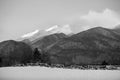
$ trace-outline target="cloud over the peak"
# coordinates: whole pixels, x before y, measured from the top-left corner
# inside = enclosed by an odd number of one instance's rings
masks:
[[[108,9],[106,9],[101,12],[91,11],[87,12],[89,13],[80,17],[80,20],[84,21],[86,25],[84,26],[88,26],[86,27],[90,28],[98,26],[101,26],[107,28],[113,28],[117,25],[120,24],[120,20],[117,13],[115,11]]]

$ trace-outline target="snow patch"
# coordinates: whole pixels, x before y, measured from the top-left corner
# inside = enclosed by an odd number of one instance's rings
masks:
[[[58,33],[71,34],[72,32],[72,31],[69,25],[68,24],[66,25],[60,26],[56,25],[45,30],[45,31],[49,32],[53,34],[54,33]]]
[[[44,31],[51,31],[58,28],[58,25],[56,25],[54,26],[49,28]]]
[[[118,70],[86,70],[72,69],[68,69],[54,68],[50,68],[37,66],[35,67],[14,67],[0,68],[0,80],[120,80],[120,71]]]
[[[34,35],[40,31],[38,30],[36,30],[34,31],[23,35],[22,38],[25,38],[30,37]]]
[[[34,37],[35,38],[34,36],[36,35],[37,34],[38,35],[36,36],[44,35],[48,35],[56,33],[63,33],[67,35],[72,33],[72,31],[69,25],[68,24],[66,25],[60,26],[56,25],[42,31],[36,30],[32,32],[25,34],[22,36],[20,37],[24,39],[25,38],[30,38]],[[42,34],[38,34],[37,33],[40,33]]]

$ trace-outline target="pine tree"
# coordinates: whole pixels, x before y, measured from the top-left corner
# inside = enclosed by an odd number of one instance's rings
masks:
[[[2,65],[2,58],[0,58],[0,68]]]
[[[102,65],[108,65],[108,64],[105,60],[104,62],[103,60]]]
[[[33,56],[35,61],[39,61],[41,56],[40,52],[39,52],[38,48],[35,48]]]

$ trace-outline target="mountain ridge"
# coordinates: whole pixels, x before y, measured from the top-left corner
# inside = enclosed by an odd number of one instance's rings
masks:
[[[52,57],[53,61],[52,59],[53,63],[55,61],[59,61],[55,63],[72,64],[99,64],[103,61],[105,60],[106,61],[111,64],[120,64],[119,62],[120,60],[120,52],[119,54],[120,48],[120,36],[116,34],[115,33],[115,32],[110,29],[109,29],[98,27],[94,28],[93,28],[86,31],[81,32],[77,34],[71,36],[67,38],[63,39],[59,41],[53,46],[47,50],[48,53],[54,56],[54,59]],[[118,61],[115,59],[116,57],[118,60]],[[66,58],[65,60],[62,58]],[[55,59],[59,59],[57,60],[53,60]],[[114,52],[115,54],[115,55],[113,54]],[[106,33],[103,33],[104,32]]]
[[[42,37],[38,34],[37,39],[35,39],[32,41],[28,40],[30,39],[25,39],[23,42],[32,47],[33,49],[38,48],[41,52],[49,54],[49,60],[51,63],[52,64],[56,64],[73,65],[79,65],[88,64],[86,65],[95,64],[100,64],[104,61],[105,61],[110,64],[114,64],[115,65],[120,64],[120,36],[115,30],[111,29],[109,29],[101,27],[94,27],[96,28],[92,28],[85,31],[80,32],[76,34],[70,35],[70,36],[63,33],[57,33],[46,35]],[[49,29],[48,30],[48,31],[52,29],[53,28]],[[2,45],[1,42],[0,45]],[[12,42],[14,42],[13,40]]]
[[[59,25],[55,25],[47,29],[43,30],[38,30],[38,29],[32,32],[25,34],[22,36],[21,37],[22,40],[27,39],[31,40],[29,41],[34,41],[36,39],[41,37],[41,38],[45,36],[57,33],[63,33],[67,35],[71,35],[72,33],[72,31],[69,25],[57,26]]]

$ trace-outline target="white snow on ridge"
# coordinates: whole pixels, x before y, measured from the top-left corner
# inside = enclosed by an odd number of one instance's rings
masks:
[[[51,31],[59,27],[57,26],[59,25],[55,25],[55,26],[49,28],[44,31]]]
[[[46,35],[47,34],[48,35],[56,33],[63,33],[67,35],[72,33],[72,31],[70,27],[71,26],[67,24],[67,25],[60,26],[56,25],[53,26],[49,28],[42,31],[36,30],[32,32],[25,34],[22,36],[20,37],[24,39],[25,38],[30,38],[35,37],[33,36],[40,32],[42,33],[40,34],[39,35],[39,36],[42,35]],[[37,35],[37,36],[38,36],[38,35]]]
[[[34,35],[39,32],[39,30],[35,30],[35,31],[28,33],[22,36],[22,38],[25,38],[30,37]]]
[[[53,33],[58,33],[71,34],[72,32],[72,31],[69,25],[68,24],[66,25],[60,26],[56,25],[45,30],[45,31]]]
[[[120,80],[120,71],[118,70],[85,70],[73,69],[69,69],[53,68],[42,67],[36,66],[37,67],[33,66],[35,67],[12,67],[0,68],[0,80]]]

